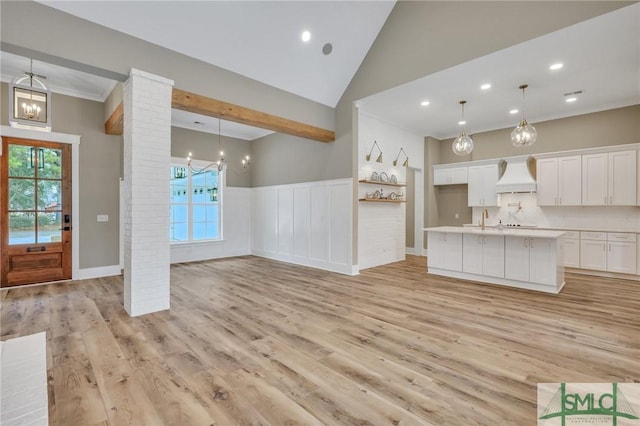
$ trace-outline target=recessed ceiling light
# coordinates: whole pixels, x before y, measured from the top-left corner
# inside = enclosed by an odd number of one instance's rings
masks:
[[[569,103],[576,102],[577,100],[577,98],[575,97],[570,97],[566,99],[565,98],[565,102]]]
[[[459,121],[458,124],[461,125],[461,126],[466,124],[466,121]]]
[[[431,103],[428,101],[423,101],[419,104],[422,106],[427,106]]]
[[[517,109],[513,109],[508,112],[511,114],[516,114],[520,111]]]
[[[558,70],[564,67],[563,63],[554,63],[548,68],[551,70]]]
[[[305,31],[301,33],[301,38],[303,42],[309,42],[311,38],[311,34],[309,31]]]
[[[483,90],[487,90],[491,88],[491,84],[487,83],[483,84],[482,84],[480,88]]]

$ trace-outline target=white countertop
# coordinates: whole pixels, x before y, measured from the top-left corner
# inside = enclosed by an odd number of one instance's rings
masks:
[[[574,227],[565,227],[543,226],[537,226],[534,228],[526,228],[529,229],[552,230],[571,231],[603,232],[616,233],[640,233],[640,229],[638,230],[621,229],[611,228],[596,228]],[[474,228],[479,228],[479,225],[475,224],[463,224],[464,227]],[[491,224],[493,225],[486,225],[487,228],[495,229],[497,225]],[[513,229],[512,227],[508,227],[509,229]],[[517,229],[524,229],[522,228],[516,228]]]
[[[515,229],[506,227],[502,230],[495,228],[486,228],[482,230],[477,227],[465,227],[443,226],[441,227],[423,228],[423,231],[448,232],[451,233],[472,234],[489,235],[515,236],[543,238],[557,238],[562,236],[566,231],[552,230],[546,230],[534,228],[525,228]]]

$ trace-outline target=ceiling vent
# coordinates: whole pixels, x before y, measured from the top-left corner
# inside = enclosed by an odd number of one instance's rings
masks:
[[[496,186],[496,193],[520,193],[525,192],[527,193],[536,192],[537,185],[535,178],[535,159],[527,155],[525,156],[512,157],[502,160],[501,167],[504,171]]]

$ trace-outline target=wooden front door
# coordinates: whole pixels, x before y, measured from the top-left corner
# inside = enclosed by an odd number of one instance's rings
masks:
[[[3,137],[0,170],[1,189],[0,193],[1,267],[1,279],[0,283],[2,287],[70,279],[72,274],[71,251],[72,230],[71,215],[71,150],[69,145],[33,140]]]

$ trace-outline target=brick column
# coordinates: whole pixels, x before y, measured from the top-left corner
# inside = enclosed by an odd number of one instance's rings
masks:
[[[170,309],[170,269],[169,220],[169,179],[171,136],[171,102],[173,81],[132,68],[123,90],[124,122],[124,198],[125,208],[124,241],[124,306],[129,315],[135,316]]]

